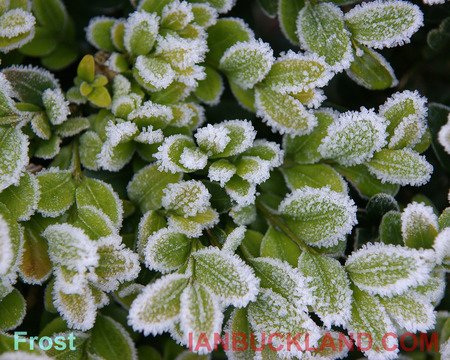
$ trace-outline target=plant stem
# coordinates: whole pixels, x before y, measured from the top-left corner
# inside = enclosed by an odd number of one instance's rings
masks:
[[[267,218],[271,225],[276,227],[282,231],[304,251],[311,252],[315,253],[316,251],[310,247],[293,232],[282,220],[279,216],[273,213],[264,205],[257,199],[255,203],[257,207],[264,215]]]

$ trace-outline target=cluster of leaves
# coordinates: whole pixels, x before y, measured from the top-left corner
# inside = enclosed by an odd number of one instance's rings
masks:
[[[444,297],[446,272],[450,271],[450,206],[439,213],[428,199],[421,196],[402,208],[394,197],[403,185],[421,186],[429,182],[434,169],[423,154],[431,145],[443,167],[450,151],[450,109],[440,104],[426,106],[427,99],[414,90],[394,92],[379,108],[351,111],[321,106],[326,98],[322,89],[337,73],[345,69],[351,78],[368,89],[384,89],[398,84],[391,65],[373,50],[405,44],[423,23],[421,8],[404,1],[376,1],[354,6],[344,14],[340,7],[346,1],[318,2],[259,0],[269,15],[277,14],[286,37],[305,48],[305,52],[288,51],[275,56],[271,46],[259,39],[241,18],[218,16],[234,7],[233,0],[132,0],[133,11],[121,17],[95,17],[86,26],[86,39],[98,52],[80,59],[72,87],[65,89],[48,69],[16,64],[0,71],[0,359],[133,359],[142,358],[161,359],[149,336],[171,335],[163,358],[173,360],[206,358],[223,336],[245,335],[254,344],[243,350],[225,349],[228,359],[337,359],[347,356],[348,346],[361,332],[372,336],[358,344],[369,359],[393,359],[399,357],[398,339],[404,333],[440,329],[442,359],[449,354],[448,314],[434,311]],[[78,57],[74,24],[61,0],[0,0],[0,51],[41,58],[42,65],[51,70],[65,68]],[[74,333],[77,351],[31,349],[28,337],[16,350],[13,335],[7,332],[25,326],[37,301],[24,296],[32,284],[42,290],[43,326],[38,326],[39,336],[59,337]],[[259,123],[231,118],[220,122],[206,116],[205,105],[219,105],[227,87],[239,103],[282,136],[282,144],[258,137]],[[201,338],[207,345],[181,352],[173,345],[194,346]],[[435,38],[446,31],[444,25],[428,35]],[[290,345],[290,336],[295,337],[299,347]]]

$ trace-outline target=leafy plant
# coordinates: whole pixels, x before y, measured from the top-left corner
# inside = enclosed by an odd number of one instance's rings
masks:
[[[440,349],[426,345],[429,358],[444,359],[450,357],[449,322],[445,284],[450,265],[450,195],[448,190],[450,155],[450,110],[447,97],[422,84],[418,92],[409,79],[448,48],[448,3],[438,15],[426,7],[400,0],[366,2],[353,6],[354,1],[259,0],[260,7],[252,8],[269,23],[278,21],[290,45],[280,50],[274,42],[257,38],[264,26],[254,32],[238,14],[251,21],[248,3],[229,0],[119,0],[107,5],[97,0],[86,6],[87,21],[61,0],[0,0],[0,50],[3,54],[0,85],[0,359],[210,359],[331,359],[365,357],[373,360],[398,358],[408,347],[403,339],[418,332],[438,334]],[[399,81],[393,73],[399,58],[381,50],[410,43],[425,57],[412,66],[401,64]],[[424,35],[424,13],[434,20],[433,29]],[[53,347],[61,338],[73,341],[68,349]],[[360,91],[367,95],[363,105],[353,96]],[[442,103],[429,104],[424,95]],[[344,70],[353,82],[338,74]],[[20,339],[14,331],[27,331]],[[397,50],[402,58],[408,47]]]

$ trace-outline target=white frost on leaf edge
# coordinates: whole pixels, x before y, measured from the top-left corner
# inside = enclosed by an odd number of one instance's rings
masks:
[[[401,229],[402,235],[404,239],[408,236],[408,229],[411,225],[414,226],[414,222],[418,217],[420,222],[424,222],[428,225],[431,225],[434,229],[439,230],[438,217],[434,214],[432,206],[427,206],[423,203],[412,202],[404,209],[401,215]]]
[[[105,16],[101,15],[103,16],[99,16],[91,18],[89,22],[87,27],[84,29],[86,34],[86,40],[93,46],[97,49],[99,50],[103,50],[96,42],[92,34],[93,29],[97,24],[102,22],[111,21],[116,22],[117,19],[115,18]]]
[[[444,263],[444,259],[449,258],[450,258],[450,227],[447,227],[438,234],[434,241],[434,243],[433,247],[436,253],[436,263],[440,265]]]
[[[407,90],[401,92],[397,92],[393,94],[386,100],[384,104],[380,106],[378,112],[380,116],[385,116],[385,114],[390,108],[410,99],[414,102],[415,115],[421,119],[425,119],[427,116],[428,110],[426,106],[427,101],[428,101],[426,97],[423,96],[416,90],[413,91]]]
[[[163,143],[158,147],[158,152],[153,155],[157,160],[156,162],[158,166],[158,170],[162,172],[170,172],[174,174],[178,172],[186,172],[186,170],[174,162],[171,158],[169,154],[171,148],[174,144],[180,140],[188,140],[193,143],[191,137],[181,134],[176,134],[165,138]]]
[[[169,183],[163,190],[164,195],[161,200],[162,206],[166,209],[175,210],[176,212],[181,211],[185,218],[192,217],[207,210],[211,205],[210,201],[211,195],[205,185],[201,181],[195,180],[189,180],[187,181],[181,181],[177,183]],[[184,201],[185,197],[189,197],[188,202]],[[191,193],[188,195],[185,193]]]
[[[25,23],[21,26],[14,26],[0,27],[0,38],[11,39],[24,34],[29,33],[26,37],[14,43],[0,48],[0,52],[7,53],[11,50],[22,47],[25,44],[29,42],[34,38],[35,34],[35,28],[36,20],[32,13],[24,10],[20,8],[15,8],[17,9],[12,9],[1,15],[3,21],[5,17],[22,17]]]
[[[10,239],[9,234],[9,227],[7,222],[3,218],[0,213],[0,272],[0,276],[5,275],[13,264],[14,259],[14,255],[13,246]]]
[[[438,133],[438,140],[439,142],[447,153],[450,154],[450,114],[449,114],[447,123],[441,127]]]
[[[154,13],[151,14],[145,11],[136,11],[130,14],[125,24],[124,33],[124,43],[126,50],[130,53],[134,52],[130,45],[131,37],[134,35],[133,32],[136,27],[144,23],[147,23],[147,29],[155,38],[159,30],[159,17]]]
[[[246,231],[247,230],[245,226],[239,226],[229,233],[222,247],[222,251],[231,252],[229,253],[234,253],[240,245],[241,243],[244,239]]]

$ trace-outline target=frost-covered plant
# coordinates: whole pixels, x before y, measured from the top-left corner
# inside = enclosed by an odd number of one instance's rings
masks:
[[[77,16],[63,0],[0,0],[0,50],[6,54],[0,74],[0,359],[163,359],[210,359],[215,348],[233,360],[336,359],[351,356],[353,342],[369,360],[398,359],[406,333],[439,332],[440,350],[429,355],[444,360],[449,354],[448,312],[436,311],[445,306],[445,277],[450,268],[450,193],[433,195],[434,203],[415,189],[433,181],[448,187],[450,143],[450,108],[431,103],[416,90],[407,90],[384,57],[373,50],[405,45],[424,23],[420,6],[398,0],[364,2],[353,7],[351,1],[258,0],[265,11],[278,18],[285,36],[304,50],[292,47],[280,52],[255,34],[242,18],[224,16],[236,5],[234,0],[118,0],[103,13],[86,20],[85,41],[77,38]],[[347,108],[326,101],[327,86],[342,69],[358,84],[373,90],[398,86],[392,94]],[[71,336],[75,347],[61,351],[34,341],[33,334],[53,340]],[[446,23],[429,33],[428,44],[437,52],[445,41]],[[14,329],[31,331],[17,345]],[[25,64],[29,57],[40,57],[43,68]],[[63,74],[48,71],[68,68]],[[235,101],[243,110],[235,111]]]

